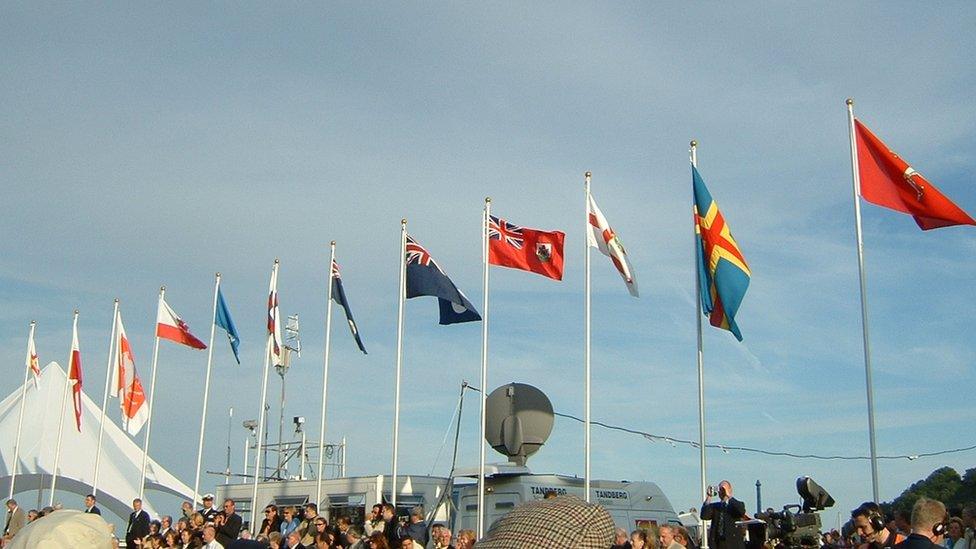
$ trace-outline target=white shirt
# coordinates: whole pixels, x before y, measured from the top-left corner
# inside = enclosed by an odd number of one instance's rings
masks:
[[[202,549],[224,549],[223,545],[219,543],[216,539],[215,539],[210,542],[204,545]]]

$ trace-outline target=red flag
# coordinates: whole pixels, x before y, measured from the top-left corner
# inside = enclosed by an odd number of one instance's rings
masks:
[[[82,387],[82,371],[80,351],[78,342],[77,323],[75,320],[73,333],[70,364],[69,371],[69,382],[72,388],[73,405],[77,431],[81,432],[81,427],[82,405],[81,401]]]
[[[40,373],[39,362],[37,354],[32,330],[29,336],[27,356],[26,357],[26,365],[33,374],[35,388],[38,388],[38,380]]]
[[[122,411],[122,422],[124,427],[130,435],[137,435],[148,418],[148,406],[146,402],[145,393],[135,369],[134,357],[119,314],[116,327],[117,335],[116,366],[113,371],[113,380],[111,393],[112,397],[121,397],[120,404]]]
[[[922,230],[957,225],[976,225],[976,221],[944,195],[940,191],[887,146],[856,118],[855,127],[861,196],[869,202],[911,215]]]
[[[184,322],[166,302],[162,298],[158,311],[156,336],[158,337],[171,340],[196,349],[206,349],[206,345],[190,333],[188,325]]]
[[[489,263],[495,265],[533,272],[557,280],[561,280],[563,273],[564,232],[558,231],[550,232],[520,227],[491,215],[489,222]]]

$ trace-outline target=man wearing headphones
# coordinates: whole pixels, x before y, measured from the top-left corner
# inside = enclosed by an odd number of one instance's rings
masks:
[[[887,528],[885,518],[880,508],[876,503],[870,501],[863,503],[850,513],[856,530],[862,541],[861,549],[878,549],[889,548],[906,540],[906,536],[897,533]]]
[[[917,501],[913,507],[911,518],[911,533],[905,541],[896,545],[896,549],[941,549],[946,529],[947,514],[945,505],[938,501],[922,497]]]

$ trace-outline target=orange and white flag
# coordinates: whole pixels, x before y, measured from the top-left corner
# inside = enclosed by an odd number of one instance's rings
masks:
[[[589,229],[587,233],[588,245],[597,249],[602,253],[610,258],[623,279],[630,294],[635,297],[639,297],[635,274],[626,252],[618,237],[611,227],[603,214],[596,204],[591,194],[588,198],[588,219]]]
[[[122,425],[130,435],[136,436],[148,419],[149,413],[146,396],[139,378],[136,372],[132,350],[126,335],[120,313],[116,319],[117,324],[116,329],[117,334],[115,365],[111,387],[111,393],[113,397],[120,398],[120,405],[122,412]]]
[[[28,343],[28,348],[26,358],[26,366],[33,374],[35,388],[38,388],[38,380],[40,373],[39,363],[34,340],[33,331],[30,332]]]

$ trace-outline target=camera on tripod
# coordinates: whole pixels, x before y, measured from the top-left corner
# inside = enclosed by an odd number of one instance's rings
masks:
[[[802,548],[807,549],[820,547],[820,533],[822,525],[818,511],[833,506],[835,502],[829,493],[808,477],[799,477],[796,484],[798,493],[802,500],[802,504],[785,505],[781,512],[757,513],[756,518],[760,520],[745,521],[749,535],[749,540],[746,544],[748,549],[760,549],[769,544],[788,549]]]

